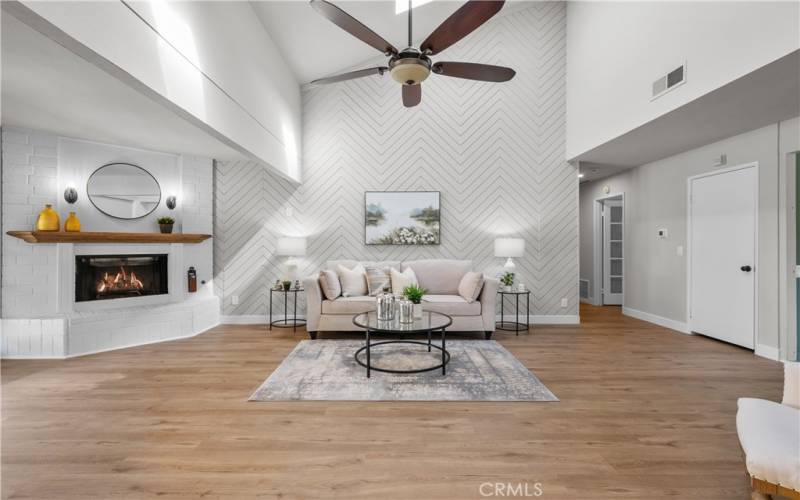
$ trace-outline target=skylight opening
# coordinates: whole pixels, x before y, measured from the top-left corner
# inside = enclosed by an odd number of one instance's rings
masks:
[[[398,15],[407,12],[409,7],[409,3],[408,0],[395,0],[395,11],[396,15]],[[413,9],[423,5],[431,2],[434,0],[412,0]]]

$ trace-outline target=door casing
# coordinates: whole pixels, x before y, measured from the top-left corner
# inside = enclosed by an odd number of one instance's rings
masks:
[[[693,249],[692,242],[692,181],[698,179],[727,173],[749,168],[755,168],[756,180],[754,187],[756,204],[755,202],[754,236],[755,240],[754,251],[754,265],[755,269],[753,285],[754,289],[753,340],[753,346],[757,347],[759,316],[758,298],[759,282],[759,195],[759,189],[760,175],[759,164],[758,161],[716,170],[688,177],[687,182],[687,230],[686,241],[687,277],[687,312],[686,323],[692,333],[692,297],[691,293],[692,275],[692,253]]]
[[[602,214],[603,202],[608,199],[617,198],[621,198],[623,209],[623,240],[622,244],[623,266],[623,282],[622,305],[625,306],[626,279],[627,273],[625,256],[627,255],[625,242],[628,234],[627,227],[625,204],[625,192],[617,192],[611,193],[595,199],[593,203],[593,277],[591,303],[594,305],[603,305],[602,291],[603,285],[603,261]]]

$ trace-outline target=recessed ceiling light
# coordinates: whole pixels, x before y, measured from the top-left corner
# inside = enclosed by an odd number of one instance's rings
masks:
[[[585,174],[583,173],[579,173],[578,176],[578,178],[583,178]]]

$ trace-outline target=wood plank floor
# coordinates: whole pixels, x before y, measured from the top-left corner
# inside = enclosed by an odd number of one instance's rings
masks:
[[[782,381],[781,364],[756,357],[748,351],[699,336],[688,336],[620,315],[619,308],[582,307],[583,325],[539,327],[519,337],[499,333],[494,336],[560,397],[560,403],[343,402],[250,403],[247,398],[306,334],[249,326],[222,326],[194,338],[61,361],[3,361],[2,366],[2,497],[7,498],[345,498],[386,499],[481,498],[481,483],[528,483],[529,495],[540,482],[543,498],[602,499],[688,498],[749,499],[743,457],[735,432],[736,398],[744,395],[780,400]]]

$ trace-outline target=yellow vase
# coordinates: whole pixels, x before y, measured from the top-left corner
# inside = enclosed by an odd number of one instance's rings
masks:
[[[60,227],[60,219],[58,213],[52,209],[52,205],[46,204],[44,209],[39,214],[36,224],[36,231],[59,231]]]
[[[69,212],[69,216],[65,221],[64,230],[67,232],[80,232],[81,228],[80,221],[74,212]]]

